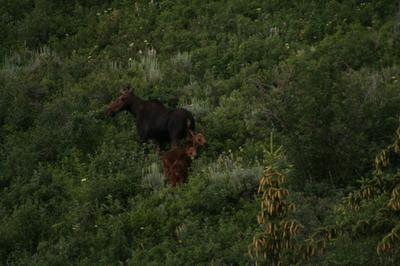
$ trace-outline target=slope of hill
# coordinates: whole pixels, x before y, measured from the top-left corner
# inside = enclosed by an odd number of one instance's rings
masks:
[[[298,207],[294,215],[303,225],[302,239],[320,227],[351,220],[346,213],[333,211],[346,194],[359,188],[360,177],[373,178],[375,155],[392,142],[400,117],[400,70],[399,66],[400,10],[397,1],[257,1],[253,0],[213,1],[157,1],[97,0],[53,1],[35,0],[5,1],[0,5],[0,54],[2,61],[0,69],[0,264],[35,265],[139,265],[180,264],[246,265],[253,261],[246,253],[254,235],[260,227],[257,223],[258,203],[255,195],[263,167],[269,135],[286,151],[285,162],[292,165],[288,181],[291,197]],[[120,114],[112,119],[104,116],[106,107],[126,84],[131,84],[137,94],[146,99],[158,99],[168,105],[185,107],[195,115],[198,129],[203,129],[209,146],[192,165],[188,183],[176,189],[164,184],[160,160],[150,144],[150,153],[145,160],[143,147],[139,145],[133,117],[129,114]],[[308,263],[321,265],[346,264],[351,250],[352,263],[396,264],[398,254],[385,258],[376,252],[377,243],[398,220],[396,211],[378,235],[366,239],[361,235],[344,234],[321,255]],[[364,208],[360,215],[369,215],[385,202],[390,192]]]

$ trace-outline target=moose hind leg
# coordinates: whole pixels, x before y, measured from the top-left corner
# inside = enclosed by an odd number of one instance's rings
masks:
[[[186,128],[182,127],[183,126],[180,126],[176,127],[171,127],[170,126],[169,131],[171,142],[171,146],[174,147],[180,146],[181,142],[181,140],[184,140],[187,136],[186,132]]]

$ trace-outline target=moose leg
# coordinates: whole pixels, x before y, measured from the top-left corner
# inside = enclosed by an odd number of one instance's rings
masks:
[[[156,143],[156,154],[159,155],[160,155],[161,147],[160,149],[160,145],[157,141]]]
[[[139,142],[142,146],[143,148],[144,158],[146,162],[148,160],[149,148],[147,144],[147,140],[148,140],[146,132],[142,131],[144,130],[139,130]]]
[[[186,138],[186,124],[182,123],[178,123],[181,121],[170,121],[168,125],[168,131],[171,142],[171,146],[172,148],[177,147],[180,145],[180,140],[182,140]]]
[[[179,177],[178,175],[177,177],[177,173],[173,172],[175,173],[172,173],[172,177],[171,182],[172,187],[176,187]],[[172,168],[171,170],[173,170]]]
[[[143,129],[138,131],[139,135],[139,140],[140,144],[142,144],[146,143],[148,138],[147,137],[147,132]]]
[[[182,139],[186,136],[180,131],[175,128],[176,129],[171,130],[170,132],[171,144],[171,148],[176,148],[176,147],[180,146],[180,139]]]

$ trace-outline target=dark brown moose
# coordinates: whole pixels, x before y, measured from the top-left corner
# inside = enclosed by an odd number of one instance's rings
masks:
[[[192,161],[196,157],[199,148],[205,146],[206,142],[203,134],[201,133],[194,134],[191,130],[190,132],[191,136],[191,143],[183,147],[181,146],[173,148],[162,155],[162,158],[164,174],[169,182],[174,188],[178,184],[185,182],[188,176],[188,170],[190,166]]]
[[[144,100],[135,95],[130,88],[129,86],[121,91],[121,95],[114,101],[110,104],[105,114],[112,117],[121,111],[127,111],[133,114],[136,118],[136,124],[140,142],[144,143],[150,140],[155,140],[158,145],[170,142],[173,147],[179,145],[180,140],[185,139],[188,135],[188,130],[195,130],[195,122],[192,114],[188,110],[181,108],[176,108],[170,109],[166,107],[158,100]]]

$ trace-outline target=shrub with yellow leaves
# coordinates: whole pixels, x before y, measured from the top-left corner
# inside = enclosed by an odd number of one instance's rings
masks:
[[[282,148],[274,149],[271,136],[270,150],[266,152],[267,161],[267,165],[264,169],[264,173],[259,182],[258,195],[261,196],[261,209],[257,218],[262,231],[261,233],[254,236],[252,245],[249,249],[249,254],[256,260],[256,264],[265,263],[272,265],[281,265],[292,261],[296,257],[295,253],[298,248],[295,238],[302,226],[295,220],[291,220],[287,218],[287,214],[293,211],[296,205],[286,200],[289,192],[285,186],[286,178],[290,168],[286,161]],[[293,256],[289,256],[291,252]]]

